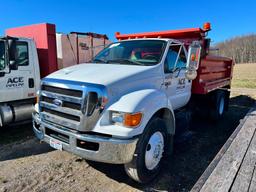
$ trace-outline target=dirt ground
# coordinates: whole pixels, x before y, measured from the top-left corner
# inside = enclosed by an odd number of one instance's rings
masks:
[[[255,100],[250,97],[243,95],[239,95],[240,90],[238,90],[231,95],[233,95],[230,101],[230,109],[222,120],[217,123],[212,123],[204,119],[195,119],[192,124],[193,131],[182,130],[182,126],[179,127],[179,133],[175,138],[174,152],[171,158],[166,160],[164,168],[159,176],[155,181],[148,185],[138,185],[126,176],[122,165],[112,165],[92,162],[88,162],[74,155],[64,152],[51,149],[47,144],[39,142],[33,135],[32,129],[30,124],[21,126],[7,127],[0,131],[0,192],[15,191],[93,191],[189,191],[217,153],[239,123],[239,120],[242,119]]]

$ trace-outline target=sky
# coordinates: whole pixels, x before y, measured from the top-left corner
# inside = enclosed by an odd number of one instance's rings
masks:
[[[116,31],[123,33],[146,32],[187,28],[202,27],[204,22],[210,22],[212,26],[212,30],[209,35],[214,43],[222,41],[236,36],[256,33],[256,1],[254,0],[176,0],[157,0],[153,1],[149,0],[99,0],[95,1],[91,0],[38,0],[34,1],[30,0],[0,0],[1,4],[0,19],[0,34],[4,34],[5,29],[20,26],[46,22],[56,24],[56,28],[57,32],[69,33],[70,31],[87,32],[93,32],[107,34],[112,41],[115,41],[114,34]]]

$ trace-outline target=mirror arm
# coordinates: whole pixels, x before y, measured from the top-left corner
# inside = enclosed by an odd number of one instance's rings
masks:
[[[178,70],[178,72],[176,76],[174,77],[176,78],[180,75],[181,69],[182,68],[177,68]]]

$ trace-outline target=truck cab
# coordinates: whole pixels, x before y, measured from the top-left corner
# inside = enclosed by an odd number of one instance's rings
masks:
[[[38,59],[35,44],[32,39],[24,38],[20,38],[4,37],[0,39],[0,96],[1,94],[0,103],[0,127],[9,123],[14,122],[18,122],[26,119],[30,119],[33,108],[33,104],[35,104],[36,92],[39,88],[40,82],[40,77]]]
[[[163,157],[171,153],[173,138],[175,131],[175,111],[185,106],[190,102],[192,93],[192,84],[196,79],[201,58],[207,55],[207,46],[204,34],[211,29],[202,30],[201,28],[172,31],[123,35],[117,32],[116,36],[119,41],[111,44],[97,55],[91,62],[74,66],[54,72],[42,80],[38,98],[38,103],[33,114],[33,127],[36,137],[50,144],[53,148],[68,151],[89,160],[117,164],[123,164],[128,175],[137,182],[146,183],[154,179],[161,169]]]
[[[164,142],[171,142],[171,139],[175,132],[175,123],[174,110],[184,106],[188,103],[191,95],[191,81],[185,78],[186,68],[187,52],[183,43],[170,39],[139,39],[137,40],[127,40],[111,44],[94,58],[93,63],[82,64],[58,71],[48,76],[42,80],[39,98],[38,113],[34,113],[34,130],[38,138],[50,143],[50,145],[58,149],[70,151],[87,159],[109,163],[123,164],[127,165],[132,161],[139,138],[143,136],[149,125],[152,126],[149,122],[158,123],[166,128],[153,137],[152,150],[148,153],[160,153],[154,158],[149,157],[149,167],[153,169],[158,165],[164,150]],[[158,113],[164,120],[153,117]],[[166,140],[162,137],[166,136]]]

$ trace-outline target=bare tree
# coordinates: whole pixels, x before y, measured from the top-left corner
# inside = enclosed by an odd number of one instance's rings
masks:
[[[256,63],[256,35],[254,34],[250,34],[252,35],[240,36],[236,37],[217,44],[216,43],[215,48],[219,49],[219,54],[225,56],[230,57],[234,59],[236,63]]]

